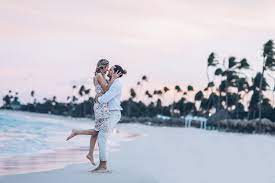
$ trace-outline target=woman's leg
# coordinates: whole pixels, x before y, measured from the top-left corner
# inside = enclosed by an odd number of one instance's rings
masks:
[[[74,137],[78,135],[97,135],[98,132],[97,131],[93,129],[85,130],[79,130],[73,129],[71,133],[67,138],[67,141]]]
[[[99,135],[92,135],[90,139],[90,147],[88,155],[86,156],[90,161],[93,165],[96,165],[94,161],[94,155],[93,157],[95,145],[97,140],[97,136]]]

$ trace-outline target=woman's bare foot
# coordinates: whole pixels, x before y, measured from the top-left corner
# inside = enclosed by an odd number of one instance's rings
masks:
[[[95,166],[96,164],[94,161],[93,155],[88,154],[87,156],[86,154],[86,157],[89,161],[90,159],[91,164]]]
[[[68,141],[69,140],[75,136],[77,135],[77,130],[73,129],[71,133],[67,138],[66,140]]]

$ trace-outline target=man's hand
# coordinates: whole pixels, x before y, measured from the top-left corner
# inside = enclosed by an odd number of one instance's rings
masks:
[[[112,80],[114,80],[120,77],[122,74],[121,72],[117,71],[118,72],[114,72],[111,77]]]
[[[98,93],[100,94],[96,94],[95,98],[95,102],[99,103],[98,98],[104,94],[102,93]]]

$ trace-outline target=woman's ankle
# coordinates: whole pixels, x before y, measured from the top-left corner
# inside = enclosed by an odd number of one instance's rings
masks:
[[[73,133],[76,135],[79,135],[79,131],[77,129],[73,129]]]

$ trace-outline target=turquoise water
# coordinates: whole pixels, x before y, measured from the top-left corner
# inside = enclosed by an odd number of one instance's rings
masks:
[[[0,111],[0,157],[9,156],[34,154],[44,152],[52,152],[57,149],[64,148],[71,148],[76,147],[87,146],[88,144],[87,138],[83,139],[83,137],[76,141],[73,141],[69,143],[64,140],[70,132],[72,128],[92,128],[93,126],[92,120],[73,120],[69,118],[59,117],[47,115],[43,115],[19,112],[19,113],[7,111]]]
[[[89,148],[90,136],[78,136],[68,141],[65,140],[73,128],[82,129],[90,129],[94,127],[94,122],[90,119],[78,119],[51,115],[23,112],[17,112],[0,110],[0,175],[8,175],[33,172],[45,171],[62,168],[69,164],[90,162],[86,158]],[[108,151],[118,151],[120,146],[120,142],[124,141],[133,140],[137,135],[116,129],[108,139]],[[98,149],[96,145],[95,154],[95,159],[98,163]]]

